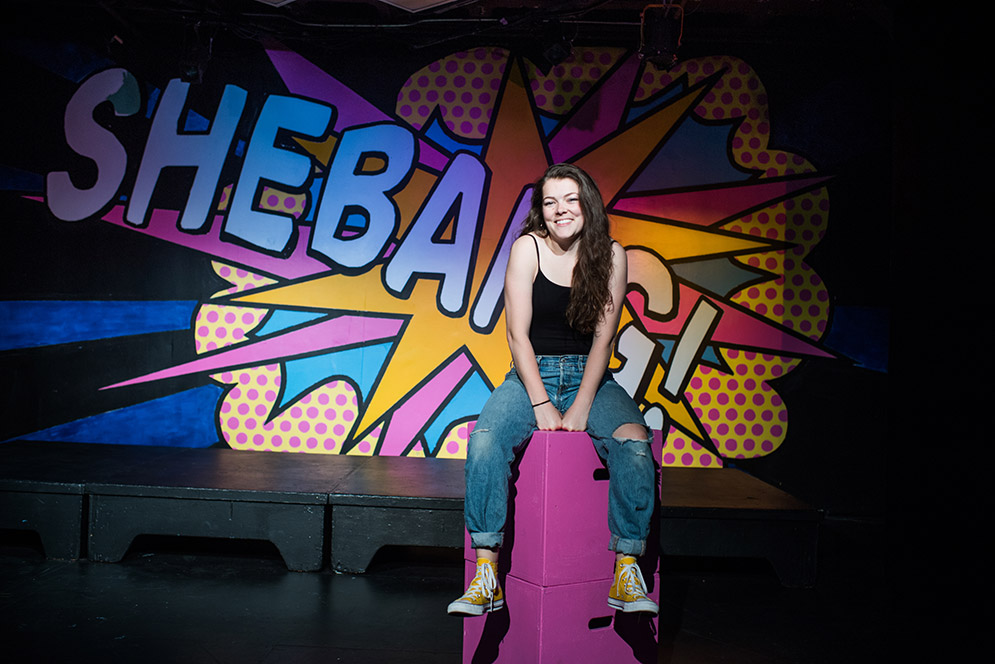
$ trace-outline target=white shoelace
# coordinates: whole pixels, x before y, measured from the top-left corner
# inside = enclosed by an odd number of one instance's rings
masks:
[[[476,576],[477,577],[467,590],[466,595],[473,598],[480,596],[485,599],[490,599],[493,603],[494,595],[494,591],[497,587],[497,581],[492,568],[490,564],[485,563],[477,565]],[[477,579],[481,581],[477,583]]]
[[[645,583],[640,569],[636,563],[622,563],[620,570],[620,582],[628,595],[636,595],[645,597]]]
[[[491,608],[494,609],[494,589],[497,588],[497,579],[494,575],[494,569],[487,562],[481,565],[477,565],[477,573],[463,597],[470,601],[474,600],[478,597],[491,601]]]

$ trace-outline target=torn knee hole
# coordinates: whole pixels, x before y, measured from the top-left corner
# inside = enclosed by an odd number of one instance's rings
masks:
[[[649,439],[649,435],[645,428],[637,424],[629,424],[620,425],[613,433],[613,438],[623,441],[630,440],[644,442]]]

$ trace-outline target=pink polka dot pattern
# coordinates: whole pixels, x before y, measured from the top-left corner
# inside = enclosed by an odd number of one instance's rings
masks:
[[[197,311],[193,327],[196,353],[202,353],[233,345],[245,341],[248,333],[258,325],[268,311],[261,309],[240,306],[207,304],[200,305]]]
[[[824,331],[828,317],[828,298],[818,279],[801,261],[825,234],[829,210],[827,189],[823,188],[795,197],[728,223],[723,229],[759,238],[787,242],[796,245],[792,250],[756,254],[739,259],[751,266],[779,274],[791,273],[789,281],[800,279],[813,288],[799,286],[805,293],[795,290],[804,303],[787,303],[783,301],[783,280],[736,295],[736,301],[793,329],[802,330],[812,338],[819,338]],[[647,62],[635,101],[645,100],[686,76],[689,86],[721,72],[713,87],[694,111],[700,117],[710,120],[740,121],[731,142],[733,158],[744,167],[761,171],[763,178],[813,172],[815,168],[801,156],[768,148],[770,121],[766,91],[758,76],[748,64],[726,55],[693,59],[680,63],[670,71],[662,71]],[[793,320],[793,315],[801,316],[804,320]]]
[[[372,456],[378,445],[382,434],[382,426],[377,426],[368,434],[347,452],[347,455],[358,456]]]
[[[279,364],[218,373],[211,377],[219,383],[231,387],[222,400],[218,413],[218,425],[224,439],[233,449],[338,454],[354,424],[358,413],[357,399],[352,387],[344,381],[334,381],[312,391],[271,420],[270,416],[276,404],[282,379],[282,370]],[[259,325],[267,313],[267,309],[205,303],[198,310],[194,326],[197,353],[206,352],[245,341],[248,333]],[[215,261],[213,267],[216,273],[232,285],[214,295],[226,295],[247,291],[276,282],[272,279]]]
[[[466,459],[466,445],[471,423],[462,423],[453,426],[446,434],[436,453],[437,458]],[[382,427],[378,426],[348,452],[347,455],[364,456],[372,456],[378,445],[382,434]],[[423,441],[417,441],[404,456],[415,458],[423,458],[427,456],[424,448]]]
[[[204,303],[198,308],[193,325],[195,349],[197,353],[204,353],[246,341],[249,332],[253,330],[263,319],[268,310],[253,307]],[[232,285],[214,294],[214,296],[227,295],[250,290],[263,285],[274,283],[272,279],[254,274],[248,271],[230,266],[213,260],[212,267],[217,274]]]
[[[738,259],[751,266],[775,273],[784,273],[797,269],[803,259],[823,238],[828,226],[829,203],[827,190],[823,188],[793,198],[724,224],[723,229],[761,239],[783,241],[794,245],[789,251],[782,250],[750,255]]]
[[[784,276],[762,284],[752,286],[734,295],[733,301],[787,328],[804,335],[813,340],[819,340],[827,331],[830,309],[829,291],[819,276],[807,265],[789,257],[784,260]]]
[[[743,256],[736,260],[779,276],[763,284],[750,286],[732,296],[732,301],[776,323],[818,340],[825,332],[829,314],[828,289],[803,259],[825,234],[829,209],[826,188],[802,194],[724,224],[723,231],[789,243],[790,249]],[[336,380],[311,391],[269,422],[283,376],[279,364],[221,373],[213,378],[230,387],[219,408],[219,427],[229,445],[237,449],[338,454],[347,445],[359,411],[357,396],[348,383]],[[724,348],[730,374],[703,365],[695,368],[685,396],[709,439],[726,459],[747,458],[767,455],[779,448],[787,433],[787,409],[769,381],[797,367],[798,360]],[[801,156],[769,148],[771,129],[766,91],[758,75],[744,62],[733,57],[717,56],[684,61],[667,73],[645,64],[633,101],[641,102],[685,78],[689,86],[718,74],[712,87],[693,112],[705,121],[728,122],[734,129],[729,143],[733,162],[766,178],[814,172],[813,166]],[[436,112],[453,135],[470,140],[486,139],[509,60],[509,52],[499,48],[476,48],[439,59],[411,75],[397,95],[396,117],[420,131]],[[538,110],[561,116],[574,109],[625,52],[621,49],[577,47],[569,59],[544,75],[528,61],[524,72]],[[265,312],[247,307],[204,304],[196,316],[197,352],[204,352],[239,342],[261,321]],[[721,467],[724,461],[682,432],[672,428],[664,444],[663,465],[685,467]],[[260,195],[259,207],[300,218],[309,208],[308,194],[291,194],[267,186]],[[232,286],[216,295],[252,290],[274,281],[218,262],[214,270]],[[465,459],[468,434],[474,423],[460,423],[449,429],[435,454],[440,458]],[[350,448],[349,455],[373,456],[381,442],[384,430],[377,426]],[[405,456],[426,457],[425,445],[419,440]],[[219,202],[220,211],[228,208],[231,188],[227,186]]]
[[[500,48],[477,48],[447,56],[415,72],[404,84],[398,95],[395,110],[398,117],[416,129],[421,130],[437,108],[449,132],[464,138],[478,140],[487,136],[509,57],[508,51]],[[564,63],[553,67],[546,76],[533,63],[527,63],[527,74],[536,105],[540,110],[559,115],[565,114],[578,104],[604,74],[610,70],[624,53],[623,49],[577,47]]]
[[[436,108],[449,131],[458,136],[470,139],[483,139],[487,134],[508,59],[508,52],[502,48],[481,48],[452,54],[436,61],[416,72],[406,81],[398,95],[395,110],[398,117],[416,129],[422,129]]]
[[[672,467],[720,468],[724,465],[722,460],[709,452],[698,442],[688,437],[675,428],[671,428],[670,432],[664,441],[661,466]]]
[[[779,395],[766,381],[783,375],[797,366],[798,360],[735,350],[724,350],[723,355],[733,373],[727,374],[707,366],[697,367],[686,391],[685,396],[709,438],[723,456],[729,458],[749,458],[763,456],[776,450],[783,441],[787,431],[787,409]],[[702,465],[717,465],[719,460],[707,452],[708,462],[703,456],[696,460]]]
[[[309,202],[309,193],[287,193],[269,186],[264,186],[259,198],[258,203],[260,208],[282,213],[298,219],[304,212]],[[226,210],[229,204],[233,186],[229,184],[223,188],[218,207],[218,212]]]
[[[780,276],[766,283],[751,286],[731,296],[732,301],[783,326],[817,341],[826,333],[830,306],[828,290],[820,278],[803,260],[825,234],[829,209],[827,189],[823,188],[799,195],[725,224],[723,230],[794,245],[791,249],[749,255],[737,258],[745,264]],[[779,447],[787,431],[787,411],[779,396],[765,380],[783,375],[799,364],[797,360],[726,349],[724,353],[733,372],[730,376],[706,367],[697,367],[686,396],[706,431],[722,455],[733,459],[766,455]],[[814,167],[801,156],[768,148],[771,128],[767,94],[759,77],[748,64],[734,57],[718,56],[684,61],[667,73],[647,64],[634,99],[640,102],[686,77],[687,85],[693,85],[710,76],[721,74],[693,112],[705,120],[739,122],[731,141],[732,158],[738,165],[760,172],[762,178],[815,172]],[[716,466],[721,461],[708,452],[695,450],[692,441],[675,431],[666,443],[664,463]],[[692,450],[667,457],[668,448],[679,444]]]
[[[230,295],[277,283],[274,279],[255,274],[247,270],[235,267],[216,261],[212,261],[212,267],[217,275],[232,285],[213,294],[212,297],[218,297],[224,295]]]
[[[436,454],[437,458],[460,459],[465,459],[467,444],[469,433],[472,428],[472,422],[465,422],[452,427],[442,441]]]
[[[815,171],[812,165],[798,155],[767,149],[770,132],[770,121],[767,94],[759,77],[745,61],[729,56],[710,56],[681,62],[668,72],[660,70],[650,63],[646,64],[635,97],[636,102],[645,101],[662,90],[676,83],[686,76],[688,85],[693,86],[704,79],[722,73],[694,111],[702,119],[722,121],[741,120],[731,142],[734,160],[744,167],[763,171],[766,176],[783,175]]]
[[[776,273],[812,272],[801,260],[823,239],[828,226],[829,206],[828,192],[824,187],[797,196],[754,213],[748,214],[724,225],[722,229],[762,239],[782,241],[795,245],[789,250],[754,254],[736,259],[753,267]],[[819,280],[817,275],[806,275],[802,278]],[[769,307],[777,306],[775,302],[769,302]],[[804,170],[810,169],[806,161]]]
[[[213,377],[221,383],[232,386],[222,400],[219,410],[219,424],[224,439],[233,449],[246,450],[327,454],[339,454],[355,423],[358,413],[357,397],[351,385],[345,381],[332,381],[313,390],[270,419],[278,398],[282,377],[281,367],[277,365],[267,366],[221,373]]]
[[[218,205],[218,212],[226,210],[230,201],[230,196],[233,189],[233,184],[228,184],[222,189],[222,193]]]
[[[551,68],[548,75],[543,75],[539,69],[530,63],[529,74],[529,81],[536,105],[541,110],[557,115],[565,114],[579,104],[581,100],[604,74],[608,72],[625,53],[624,49],[604,48],[588,48],[576,47],[564,62]]]
[[[286,193],[268,186],[264,186],[260,195],[259,206],[262,209],[269,210],[291,216],[296,219],[302,215],[308,203],[309,194],[307,192],[301,193]]]

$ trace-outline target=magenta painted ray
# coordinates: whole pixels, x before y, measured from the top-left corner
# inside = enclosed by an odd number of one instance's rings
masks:
[[[721,318],[711,337],[712,341],[721,346],[752,348],[761,352],[768,351],[773,354],[785,354],[831,358],[836,357],[806,339],[795,335],[775,323],[757,316],[737,306],[709,297],[709,301],[721,310]],[[649,335],[677,338],[699,298],[705,295],[681,282],[679,287],[677,316],[667,321],[652,320],[644,315],[644,297],[638,292],[629,293],[628,299]]]
[[[101,388],[108,389],[197,373],[213,373],[237,366],[257,366],[294,358],[318,351],[331,350],[339,347],[386,340],[397,336],[403,323],[401,319],[343,315],[338,317],[315,323],[304,328],[266,337],[256,341],[239,344],[183,364]]]
[[[296,52],[279,48],[266,49],[269,58],[291,93],[333,105],[336,109],[334,131],[339,132],[353,126],[394,120],[358,94]],[[429,167],[442,171],[448,162],[448,158],[427,142],[419,139],[419,161]]]
[[[740,216],[749,210],[772,204],[789,197],[804,189],[811,189],[828,180],[831,176],[808,176],[797,178],[770,181],[755,180],[715,189],[633,196],[621,199],[613,206],[614,210],[679,221],[705,226]]]
[[[222,241],[219,236],[224,217],[220,215],[215,216],[208,232],[204,234],[193,234],[179,230],[177,223],[179,211],[158,209],[152,211],[147,227],[139,228],[127,223],[123,220],[124,206],[115,206],[102,218],[105,222],[211,255],[221,260],[229,261],[256,271],[286,279],[297,279],[329,271],[327,265],[307,255],[306,249],[310,241],[311,227],[298,225],[299,232],[297,244],[288,258],[278,258],[238,245]]]
[[[411,395],[395,410],[382,437],[382,443],[379,454],[383,456],[399,456],[411,441],[415,439],[431,417],[450,396],[473,366],[464,351],[456,355],[426,384]]]
[[[556,162],[565,161],[617,130],[621,126],[626,106],[634,81],[638,73],[640,62],[637,56],[633,53],[595,91],[585,99],[568,121],[550,140],[549,145],[552,158]]]

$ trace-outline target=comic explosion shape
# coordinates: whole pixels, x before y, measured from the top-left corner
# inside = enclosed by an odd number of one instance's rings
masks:
[[[670,73],[658,72],[631,54],[594,48],[565,63],[594,63],[581,90],[555,69],[548,77],[501,49],[481,49],[448,57],[413,75],[399,96],[397,115],[418,133],[421,164],[395,199],[401,219],[398,235],[379,261],[360,274],[337,273],[303,253],[309,237],[306,200],[292,200],[301,231],[291,262],[220,243],[224,201],[209,236],[189,237],[175,231],[175,213],[158,211],[145,231],[215,255],[215,270],[233,285],[202,305],[196,320],[199,359],[109,387],[192,373],[209,373],[229,389],[219,408],[219,426],[231,447],[355,454],[464,456],[466,431],[493,385],[499,383],[510,362],[499,307],[500,281],[510,244],[523,218],[530,184],[551,163],[569,160],[589,172],[599,184],[613,223],[613,234],[630,256],[630,283],[613,370],[659,426],[673,427],[667,465],[721,465],[721,456],[754,456],[775,450],[786,433],[786,410],[767,381],[791,370],[802,357],[832,357],[817,343],[828,319],[828,296],[817,276],[802,260],[824,233],[826,179],[798,156],[767,149],[766,99],[746,64],[728,57],[686,62]],[[443,313],[436,304],[440,281],[421,278],[401,298],[384,288],[384,271],[424,200],[458,150],[476,151],[489,173],[469,289],[471,306],[457,316]],[[276,48],[267,52],[291,93],[333,104],[339,109],[333,134],[324,143],[298,142],[313,155],[319,179],[342,132],[350,126],[391,119],[299,55]],[[475,123],[459,121],[461,71],[485,72]],[[737,93],[753,117],[725,116]],[[287,207],[285,195],[268,188],[261,195],[276,204]],[[807,292],[805,307],[799,312],[789,292]],[[432,96],[435,104],[413,108],[409,101]],[[685,163],[692,142],[705,155]],[[118,207],[104,219],[125,227]],[[750,401],[770,407],[751,411]]]

